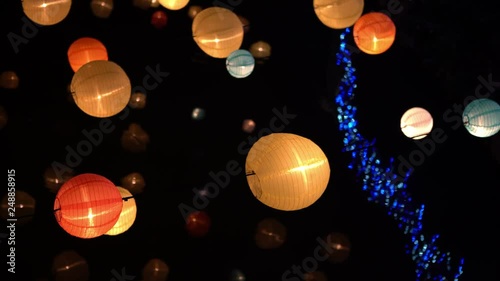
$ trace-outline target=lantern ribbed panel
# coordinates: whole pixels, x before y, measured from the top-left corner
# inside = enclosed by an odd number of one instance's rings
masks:
[[[479,137],[489,137],[494,135],[500,131],[500,105],[494,101],[490,99],[477,99],[468,104],[465,108],[463,112],[463,119],[464,125],[468,132],[474,136]]]
[[[364,7],[364,0],[314,0],[313,2],[314,10],[319,20],[326,26],[335,29],[343,29],[354,25],[357,20],[359,19],[362,14]]]
[[[93,38],[85,37],[77,40],[72,43],[68,50],[67,54],[70,65],[75,73],[81,66],[91,61],[100,60],[108,60],[108,54],[105,46],[98,40]]]
[[[231,76],[238,78],[244,78],[249,76],[253,72],[255,64],[255,59],[249,51],[245,50],[236,50],[230,54],[226,60],[226,65],[227,69]]]
[[[311,205],[319,199],[328,185],[330,174],[328,159],[320,148],[310,140],[297,135],[285,133],[276,133],[261,138],[253,145],[248,154],[246,161],[247,180],[251,190],[256,198],[267,206],[280,210],[290,211],[302,209]]]
[[[94,174],[82,174],[72,178],[63,185],[58,192],[54,204],[55,216],[60,226],[71,235],[81,238],[94,238],[102,235],[109,231],[116,223],[119,219],[123,203],[121,194],[115,185],[110,181],[104,177]]]
[[[54,25],[60,22],[65,19],[68,15],[71,8],[72,2],[71,0],[23,0],[22,3],[23,10],[26,16],[35,23],[44,26]]]
[[[199,47],[202,50],[208,55],[217,58],[227,58],[232,52],[237,50],[240,48],[243,41],[244,31],[243,26],[241,21],[235,13],[228,9],[217,7],[211,7],[203,10],[197,14],[193,21],[192,26],[193,39]]]
[[[120,193],[122,198],[128,198],[127,200],[123,200],[123,205],[121,213],[119,218],[115,225],[105,234],[108,235],[117,235],[121,234],[125,232],[132,226],[135,221],[137,212],[136,202],[134,198],[129,198],[132,197],[131,192],[126,189],[121,187],[117,187]]]
[[[356,45],[362,51],[367,54],[375,55],[383,53],[389,49],[395,41],[396,29],[394,22],[386,14],[379,12],[371,12],[361,16],[354,25],[353,30],[353,35]]]
[[[114,116],[120,112],[126,107],[130,100],[131,94],[131,86],[129,78],[122,68],[114,62],[101,60],[92,61],[82,66],[74,75],[71,84],[71,91],[76,104],[82,111],[91,116],[102,118]]]
[[[421,139],[425,137],[432,131],[433,125],[433,119],[430,113],[426,110],[417,106],[406,111],[403,115],[400,122],[401,129],[404,135],[415,140]]]

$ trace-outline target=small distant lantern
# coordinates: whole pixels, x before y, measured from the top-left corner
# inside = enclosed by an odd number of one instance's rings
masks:
[[[151,17],[151,24],[157,29],[163,29],[167,25],[167,21],[168,19],[167,15],[164,11],[160,10],[158,10],[153,13]]]
[[[364,0],[314,0],[313,2],[314,10],[317,16],[322,23],[326,26],[333,29],[344,29],[353,26],[356,22],[361,16],[363,12],[364,6]]]
[[[147,98],[146,94],[145,94],[141,92],[136,92],[132,94],[129,103],[129,107],[131,107],[133,109],[144,109],[146,105],[146,98]]]
[[[98,40],[94,38],[87,37],[83,37],[78,39],[72,43],[68,50],[67,54],[70,65],[73,71],[75,72],[80,69],[80,67],[89,62],[99,60],[108,61],[108,55],[107,50],[103,43]]]
[[[249,50],[255,59],[268,59],[271,55],[271,47],[268,42],[262,41],[257,41],[250,46]]]
[[[246,119],[243,121],[242,130],[245,132],[250,134],[251,133],[255,130],[256,124],[252,119]]]
[[[249,76],[253,72],[255,65],[255,59],[249,51],[241,49],[242,50],[237,50],[233,52],[227,57],[226,62],[226,67],[230,75],[236,78],[245,78]]]
[[[5,71],[0,74],[0,85],[2,88],[9,89],[17,89],[19,85],[19,78],[15,71]]]
[[[52,265],[52,273],[54,277],[54,281],[88,281],[90,276],[88,261],[79,254],[72,250],[64,251],[58,254],[54,259]]]
[[[328,234],[326,238],[327,243],[330,248],[325,250],[328,252],[328,261],[335,264],[341,263],[347,260],[350,255],[351,249],[351,243],[349,238],[345,234],[337,232],[333,232]]]
[[[16,225],[22,225],[32,221],[32,218],[35,213],[36,201],[29,193],[20,190],[16,190],[16,191],[5,194],[1,202],[1,214],[2,218],[7,219],[12,219],[17,218]],[[11,196],[11,193],[14,193],[14,196]]]
[[[500,131],[500,105],[496,102],[490,99],[486,99],[477,99],[469,103],[465,108],[463,112],[463,122],[465,127],[470,134],[474,136],[483,138],[490,137],[496,134]]]
[[[96,17],[104,19],[109,18],[110,15],[113,10],[114,6],[113,0],[92,0],[91,3],[91,8],[92,12]]]
[[[139,124],[135,123],[131,123],[128,128],[128,129],[123,132],[121,139],[121,143],[123,148],[128,151],[134,153],[138,153],[146,151],[148,144],[149,146],[150,139],[149,135]]]
[[[403,115],[400,122],[401,130],[406,137],[416,140],[423,139],[432,131],[433,127],[433,119],[430,113],[426,110],[417,106],[406,111]]]
[[[129,191],[134,195],[142,193],[145,187],[146,183],[144,178],[141,173],[136,172],[134,172],[127,175],[121,179],[121,186]]]
[[[189,18],[194,19],[197,14],[202,11],[202,7],[197,5],[194,5],[190,6],[188,10],[188,14]]]
[[[60,175],[56,173],[53,167],[47,167],[43,175],[45,186],[49,191],[53,193],[57,193],[61,186],[69,180],[75,175],[73,170],[68,168],[69,170],[61,174]]]
[[[255,235],[255,241],[258,248],[267,250],[270,249],[275,249],[281,247],[285,243],[287,235],[287,229],[282,223],[275,219],[271,218],[266,218],[259,222],[257,228]]]
[[[23,10],[26,16],[35,23],[39,25],[46,26],[54,25],[64,20],[68,15],[71,8],[72,2],[71,0],[23,0],[22,3]]]
[[[211,224],[211,220],[207,213],[203,211],[197,211],[188,215],[186,219],[186,229],[189,235],[193,237],[201,237],[205,236],[208,232],[210,228]]]
[[[371,12],[361,16],[354,25],[353,32],[354,41],[359,49],[366,54],[375,55],[381,54],[387,51],[394,43],[396,34],[396,28],[394,23],[389,16],[380,12]]]
[[[203,120],[205,117],[205,110],[202,108],[197,107],[195,108],[194,108],[191,114],[192,119],[195,120]]]
[[[166,281],[169,275],[170,271],[169,267],[164,261],[160,259],[155,258],[150,260],[149,260],[143,268],[142,275],[142,280],[145,281]]]

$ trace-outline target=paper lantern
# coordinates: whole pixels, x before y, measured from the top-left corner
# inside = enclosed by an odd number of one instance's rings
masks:
[[[163,260],[155,258],[150,260],[149,260],[144,267],[142,273],[143,278],[142,281],[166,281],[168,277],[169,273],[169,267]]]
[[[477,99],[469,103],[465,108],[463,112],[463,122],[465,127],[470,134],[474,136],[483,138],[490,137],[496,134],[500,131],[500,105],[496,102],[490,99],[486,99]]]
[[[121,183],[122,187],[126,189],[132,193],[134,195],[142,193],[146,185],[144,177],[139,173],[135,172],[134,172],[127,175],[121,179]]]
[[[205,117],[205,110],[201,108],[197,107],[195,108],[194,108],[191,114],[192,119],[195,120],[203,120]]]
[[[249,76],[253,72],[255,64],[255,59],[249,51],[245,50],[236,50],[229,55],[226,60],[226,67],[230,75],[236,78],[245,78]]]
[[[68,15],[71,8],[72,2],[71,0],[23,0],[22,3],[23,10],[25,14],[30,20],[39,25],[46,26],[54,25],[60,22],[65,19]]]
[[[27,223],[32,221],[32,218],[35,213],[36,200],[28,193],[24,191],[18,189],[14,191],[6,193],[3,197],[1,203],[1,214],[2,218],[6,219],[13,218],[17,218],[16,225],[23,225]]]
[[[92,0],[91,3],[91,8],[92,12],[96,17],[106,19],[104,18],[108,18],[113,10],[114,6],[113,0]]]
[[[328,252],[328,261],[335,264],[341,263],[347,260],[350,255],[351,249],[351,243],[349,238],[345,234],[337,232],[332,232],[326,237],[326,241],[329,247]]]
[[[250,46],[249,50],[255,59],[266,59],[270,57],[271,55],[271,47],[267,42],[263,41],[257,41]]]
[[[119,218],[115,225],[107,232],[104,234],[113,236],[121,234],[125,232],[132,226],[135,221],[137,212],[137,208],[135,199],[133,198],[131,192],[126,189],[122,187],[117,187],[120,193],[123,200],[123,205],[121,213]]]
[[[114,116],[123,110],[127,105],[130,99],[131,93],[131,86],[129,78],[123,69],[115,63],[110,61],[99,60],[97,61],[92,61],[82,66],[74,75],[71,84],[71,91],[76,104],[82,111],[91,116],[102,118]]]
[[[60,175],[56,174],[56,173],[53,167],[47,167],[43,175],[45,186],[49,191],[53,193],[57,193],[61,186],[70,179],[74,177],[75,176],[74,171],[68,168],[69,170]]]
[[[167,19],[168,21],[167,15],[164,11],[160,10],[158,10],[153,13],[151,17],[151,24],[157,29],[163,29],[167,24]]]
[[[141,9],[146,10],[152,7],[154,7],[154,5],[158,6],[159,5],[158,0],[133,0],[133,6],[134,6]]]
[[[326,26],[333,29],[344,29],[353,26],[356,22],[361,16],[363,12],[364,6],[364,0],[314,0],[313,3],[315,13],[319,20]]]
[[[186,229],[189,235],[193,237],[201,237],[205,236],[208,232],[210,228],[211,224],[211,220],[207,213],[203,211],[197,211],[188,215],[186,219]]]
[[[255,130],[256,124],[253,120],[249,119],[246,119],[243,121],[242,130],[245,132],[250,134],[251,133]]]
[[[185,7],[189,2],[189,0],[158,0],[159,4],[167,9],[172,10],[179,10]]]
[[[188,14],[189,18],[194,19],[197,14],[202,11],[202,7],[197,5],[192,5],[194,6],[190,6],[188,10]]]
[[[128,128],[128,129],[124,131],[121,138],[121,142],[123,149],[133,153],[138,153],[146,151],[148,145],[150,141],[149,135],[139,124],[135,123],[131,123]]]
[[[430,113],[426,110],[417,106],[406,111],[403,115],[400,122],[402,131],[405,136],[412,139],[417,140],[421,139],[425,137],[432,131],[433,125],[433,119]]]
[[[146,94],[145,94],[141,92],[136,92],[132,94],[129,103],[129,107],[131,107],[133,109],[144,109],[146,105],[146,98],[147,98]]]
[[[262,203],[272,208],[285,211],[299,210],[310,206],[320,198],[328,185],[330,174],[330,167],[327,157],[315,143],[308,139],[294,134],[284,133],[274,133],[259,139],[251,148],[246,159],[246,167],[247,181],[254,196]]]
[[[103,43],[96,39],[88,37],[84,37],[79,39],[78,39],[71,44],[68,50],[67,54],[70,65],[74,72],[80,69],[80,67],[91,61],[101,60],[108,61],[108,54],[106,48]]]
[[[202,50],[208,55],[215,58],[226,58],[234,51],[240,49],[243,39],[244,31],[241,21],[235,13],[228,9],[217,7],[212,7],[202,10],[194,19],[192,25],[192,31],[194,40],[201,50]]]
[[[286,228],[282,223],[275,219],[271,218],[266,218],[258,223],[256,232],[255,237],[256,244],[258,248],[267,250],[268,249],[275,249],[283,245],[285,241],[287,236],[287,232]]]
[[[396,33],[396,28],[394,23],[389,16],[380,12],[371,12],[361,16],[354,25],[353,32],[354,39],[357,46],[361,51],[367,54],[374,55],[381,54],[387,51],[391,47],[394,42]]]
[[[54,281],[88,281],[90,276],[89,267],[86,259],[76,252],[72,250],[64,251],[55,256],[52,265],[52,272],[54,277]]]
[[[2,88],[9,89],[17,89],[19,85],[19,78],[15,71],[5,71],[0,74],[0,85]]]
[[[117,188],[111,181],[104,177],[99,175],[87,173],[76,176],[69,180],[58,190],[54,204],[54,213],[59,224],[67,233],[73,236],[81,238],[94,238],[102,235],[109,231],[116,223],[119,219],[123,204],[122,196]]]

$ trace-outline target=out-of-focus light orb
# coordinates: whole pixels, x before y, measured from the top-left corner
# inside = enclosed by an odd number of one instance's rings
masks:
[[[131,95],[131,98],[129,102],[129,107],[133,108],[134,109],[144,109],[146,105],[146,98],[147,98],[146,94],[145,94],[141,92],[136,92]]]
[[[39,25],[48,26],[57,24],[62,21],[67,17],[69,13],[71,8],[72,2],[71,0],[23,0],[22,3],[23,10],[25,14],[30,20]]]
[[[8,114],[4,107],[2,106],[0,106],[0,129],[2,129],[7,125],[8,121]]]
[[[0,74],[0,85],[2,88],[9,89],[17,89],[19,85],[19,78],[15,71],[5,71]]]
[[[166,27],[168,19],[167,15],[164,11],[160,10],[158,10],[153,13],[151,17],[151,23],[155,28],[160,30]]]
[[[61,186],[66,182],[75,176],[75,174],[73,170],[65,167],[64,171],[59,171],[59,169],[57,174],[55,170],[58,167],[47,167],[43,175],[45,186],[49,191],[53,193],[57,193]]]
[[[230,281],[245,281],[246,279],[246,278],[242,271],[238,269],[235,269],[231,271],[230,277]]]
[[[254,129],[255,131],[256,123],[251,119],[246,119],[243,121],[242,130],[246,133],[253,133]]]
[[[27,223],[32,221],[32,218],[35,213],[36,202],[35,198],[28,193],[19,189],[15,189],[15,191],[8,191],[3,197],[1,201],[1,215],[3,219],[10,219],[17,218],[16,225],[23,225]]]
[[[328,234],[326,238],[326,243],[331,247],[328,249],[326,249],[328,256],[328,261],[335,264],[341,263],[347,260],[350,255],[351,251],[351,244],[350,240],[348,236],[342,233],[337,232],[333,232]]]
[[[203,120],[205,117],[205,110],[201,108],[197,107],[195,108],[194,108],[191,114],[192,119],[195,120]]]
[[[161,5],[160,4],[159,0],[149,0],[151,1],[151,5],[149,5],[153,8],[157,8]]]
[[[121,186],[129,191],[134,195],[139,194],[143,192],[146,185],[146,183],[144,178],[141,173],[136,172],[132,172],[121,179]]]
[[[246,50],[241,49],[233,52],[227,57],[226,62],[226,68],[230,75],[236,78],[245,78],[249,76],[253,72],[255,65],[255,60],[251,53]]]
[[[285,243],[287,236],[287,230],[285,226],[279,221],[275,219],[271,218],[267,218],[262,220],[258,223],[255,235],[255,241],[258,248],[266,250],[279,248]]]
[[[113,0],[92,0],[91,3],[91,8],[92,12],[96,17],[104,19],[109,18],[110,15],[113,10],[114,6]]]
[[[211,220],[207,213],[203,211],[197,211],[188,215],[186,219],[186,229],[189,235],[193,237],[201,237],[205,236],[209,232],[211,225]]]
[[[159,0],[159,4],[169,10],[179,10],[185,7],[189,2],[189,0]]]
[[[197,14],[203,10],[204,9],[200,6],[196,5],[193,5],[189,7],[188,12],[188,16],[190,19],[194,19]]]
[[[139,124],[135,123],[131,123],[128,128],[128,129],[123,132],[121,139],[122,147],[126,150],[130,152],[137,153],[146,151],[148,145],[150,141],[149,135]]]
[[[262,63],[270,58],[271,54],[271,48],[270,44],[264,41],[257,41],[250,46],[249,50],[258,63]]]
[[[170,268],[169,267],[164,261],[160,259],[155,258],[150,260],[149,260],[143,268],[142,275],[142,281],[166,281],[168,277],[170,272]]]
[[[496,102],[490,99],[477,99],[469,103],[465,108],[462,115],[464,125],[468,132],[473,136],[478,137],[485,138],[490,137],[496,134],[500,131],[500,105]]]
[[[88,281],[90,276],[89,267],[86,259],[76,252],[71,250],[59,253],[54,259],[52,265],[52,273],[55,281]]]
[[[401,130],[406,137],[416,140],[423,139],[432,131],[433,127],[433,119],[430,113],[426,110],[422,108],[418,107],[413,107],[405,112],[400,120],[400,124]]]

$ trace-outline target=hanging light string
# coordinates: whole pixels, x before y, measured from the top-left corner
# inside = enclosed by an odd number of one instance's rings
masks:
[[[344,73],[340,83],[339,90],[335,98],[335,102],[337,106],[337,116],[339,123],[339,130],[344,133],[344,151],[351,154],[352,160],[348,167],[357,171],[357,175],[362,181],[362,189],[367,192],[369,201],[382,205],[387,209],[388,214],[396,220],[399,228],[411,239],[407,246],[407,252],[415,263],[417,281],[431,280],[448,281],[457,281],[463,272],[464,258],[460,259],[453,267],[451,253],[438,250],[437,241],[440,235],[436,234],[430,237],[423,232],[423,226],[424,204],[417,204],[407,192],[407,181],[412,171],[408,171],[405,175],[398,175],[393,173],[394,167],[394,161],[392,157],[387,168],[382,167],[382,163],[377,154],[374,140],[366,140],[358,131],[355,116],[357,108],[350,104],[354,97],[354,91],[357,87],[355,72],[351,59],[351,54],[346,43],[347,37],[351,31],[348,27],[340,36],[340,48],[336,56],[336,64],[343,68]]]

